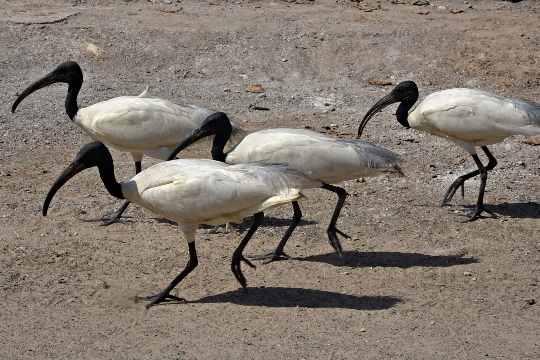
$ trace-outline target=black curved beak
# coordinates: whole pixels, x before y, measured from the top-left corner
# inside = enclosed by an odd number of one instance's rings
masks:
[[[87,168],[84,164],[76,161],[74,161],[67,167],[57,179],[50,189],[48,193],[44,202],[42,212],[44,217],[46,216],[51,201],[58,190],[74,176]]]
[[[19,96],[12,105],[11,112],[14,113],[17,107],[21,101],[29,95],[38,90],[42,88],[53,84],[59,82],[63,82],[58,76],[58,74],[54,71],[53,71],[42,78],[38,80],[25,89]]]
[[[203,126],[194,130],[191,135],[178,145],[175,149],[171,154],[167,160],[173,160],[176,156],[179,153],[183,150],[199,140],[205,137],[210,136],[215,134],[215,130]]]
[[[386,107],[392,104],[400,101],[391,93],[381,99],[374,105],[368,111],[361,122],[358,131],[357,138],[360,138],[362,134],[365,127],[370,119],[378,112],[382,110]]]

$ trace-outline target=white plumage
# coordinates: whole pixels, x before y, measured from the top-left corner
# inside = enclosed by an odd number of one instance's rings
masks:
[[[111,148],[131,154],[135,163],[135,173],[141,172],[141,162],[144,155],[165,160],[169,158],[175,147],[210,117],[226,116],[225,114],[193,105],[176,104],[166,100],[149,96],[147,89],[138,96],[123,96],[100,102],[80,109],[77,103],[77,97],[83,81],[82,71],[76,62],[67,62],[61,64],[53,71],[32,84],[21,93],[12,106],[13,113],[16,109],[19,103],[27,96],[39,89],[57,82],[64,82],[69,84],[66,100],[66,111],[69,117],[93,139],[102,142]],[[113,223],[127,207],[127,202],[105,223]],[[235,132],[242,131],[235,126]]]
[[[262,220],[264,210],[293,201],[297,201],[302,195],[300,189],[319,187],[321,183],[308,178],[299,172],[282,165],[265,166],[256,164],[229,165],[211,160],[176,160],[160,163],[141,172],[127,182],[119,183],[115,180],[112,157],[106,147],[98,141],[84,146],[75,159],[56,181],[50,189],[43,206],[43,212],[45,216],[55,194],[67,181],[78,173],[90,167],[98,167],[101,179],[111,195],[129,200],[155,213],[177,222],[188,243],[190,258],[183,272],[160,294],[150,297],[151,305],[170,299],[178,299],[168,293],[197,265],[197,257],[195,247],[195,235],[199,224],[221,224],[227,222],[237,222],[248,216],[255,214],[254,223],[234,253],[231,268],[242,287],[246,287],[246,281],[240,269],[240,261],[253,265],[243,257],[242,251]]]
[[[255,161],[267,163],[276,163],[285,162],[291,167],[313,178],[329,184],[334,184],[353,179],[375,176],[385,173],[394,173],[399,172],[399,156],[383,148],[358,140],[347,140],[333,138],[313,131],[301,129],[276,128],[257,131],[249,134],[235,147],[226,156],[226,162],[230,164],[246,163]]]
[[[300,189],[318,187],[322,185],[283,165],[266,166],[255,164],[228,165],[221,162],[205,159],[180,159],[157,164],[138,174],[129,181],[122,183],[122,192],[127,199],[180,224],[222,224],[228,222],[241,222],[243,218],[282,204],[297,200],[301,197]]]
[[[216,112],[210,110],[191,105],[179,105],[163,99],[150,97],[146,94],[142,96],[127,96],[117,97],[79,109],[73,121],[95,140],[99,141],[120,151],[129,152],[133,154],[142,154],[148,150],[156,150],[163,147],[173,147],[178,144],[186,137],[209,116]]]
[[[246,163],[255,161],[267,164],[278,163],[284,163],[306,175],[323,183],[322,188],[333,192],[339,197],[327,230],[330,243],[339,255],[342,256],[342,248],[336,233],[349,237],[335,227],[347,194],[344,189],[330,184],[363,177],[375,176],[385,173],[395,173],[402,174],[399,165],[400,160],[398,155],[381,147],[370,144],[360,140],[344,140],[334,138],[308,130],[302,129],[277,128],[257,131],[247,135],[231,150],[226,155],[223,150],[224,144],[228,142],[232,129],[228,119],[207,119],[201,127],[195,130],[191,136],[178,146],[173,155],[201,138],[215,134],[214,142],[212,148],[212,156],[215,160],[224,161],[230,164]],[[294,216],[290,226],[277,248],[272,253],[258,257],[273,261],[288,258],[283,249],[288,239],[303,215],[297,203],[293,202]]]
[[[459,88],[444,90],[433,93],[428,96],[409,113],[418,98],[418,89],[415,83],[411,81],[406,81],[397,85],[392,92],[378,101],[366,114],[359,127],[358,136],[360,137],[366,125],[373,115],[393,103],[400,102],[396,115],[398,121],[404,126],[427,132],[431,134],[445,138],[459,145],[470,153],[479,169],[458,177],[450,187],[443,198],[442,205],[450,201],[457,190],[461,187],[463,192],[465,180],[480,175],[481,183],[475,211],[469,220],[478,219],[483,211],[490,212],[484,208],[483,199],[487,178],[487,172],[493,169],[498,163],[486,146],[500,142],[511,135],[524,135],[531,136],[540,134],[540,105],[535,103],[501,97],[487,92],[473,89]],[[478,157],[476,147],[481,147],[490,162],[484,166]]]
[[[517,100],[500,97],[480,90],[461,88],[456,88],[436,92],[429,95],[409,114],[408,119],[411,128],[421,130],[438,136],[447,138],[461,145],[471,154],[475,153],[474,147],[489,145],[497,143],[512,135],[540,135],[540,105]]]

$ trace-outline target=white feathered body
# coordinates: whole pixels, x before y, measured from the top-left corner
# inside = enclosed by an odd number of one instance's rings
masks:
[[[463,88],[456,88],[433,93],[426,97],[408,116],[408,120],[411,127],[420,130],[451,140],[467,147],[482,146],[497,143],[512,135],[540,135],[540,105],[523,101],[500,97],[483,91]]]
[[[193,105],[179,105],[163,99],[148,96],[146,90],[138,96],[124,96],[114,98],[79,109],[74,120],[89,136],[117,150],[137,154],[140,158],[143,154],[159,159],[166,160],[175,147],[191,134],[193,130],[201,126],[202,122],[215,111]],[[233,133],[239,131],[238,127],[233,123]]]
[[[358,140],[345,140],[329,137],[319,133],[302,129],[275,128],[255,132],[248,135],[227,155],[226,162],[232,164],[246,163],[254,161],[268,164],[277,163],[286,163],[290,167],[314,179],[333,184],[356,178],[375,176],[388,172],[396,172],[401,173],[399,166],[399,156],[389,150]]]
[[[144,207],[160,215],[183,224],[220,224],[228,222],[238,222],[245,217],[272,207],[299,199],[302,195],[300,189],[319,187],[320,183],[282,165],[267,166],[251,164],[230,165],[211,160],[201,159],[180,159],[157,164],[141,172],[129,181],[122,184],[122,192],[127,199]]]

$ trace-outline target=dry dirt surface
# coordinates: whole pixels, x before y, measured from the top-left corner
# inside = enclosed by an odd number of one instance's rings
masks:
[[[453,87],[481,88],[505,96],[540,101],[540,1],[473,1],[397,1],[86,1],[0,1],[1,136],[0,141],[0,359],[540,359],[540,147],[527,144],[519,136],[491,147],[500,163],[488,178],[486,204],[498,217],[462,223],[476,199],[479,180],[467,181],[465,199],[457,195],[450,208],[437,206],[451,180],[475,166],[470,156],[447,141],[400,127],[393,116],[394,106],[378,115],[367,127],[367,139],[404,155],[406,178],[380,177],[343,183],[349,195],[338,226],[353,238],[342,240],[347,253],[343,262],[332,252],[324,232],[336,199],[332,194],[314,189],[302,203],[304,218],[286,249],[293,259],[244,269],[249,291],[242,291],[230,271],[231,253],[250,224],[250,218],[226,232],[205,226],[198,236],[199,266],[177,289],[189,303],[157,306],[148,310],[133,297],[159,291],[185,266],[188,248],[174,225],[132,205],[123,222],[108,227],[80,220],[100,217],[120,205],[105,192],[95,169],[77,177],[58,193],[47,217],[41,216],[41,206],[50,184],[89,138],[67,118],[63,107],[67,86],[57,85],[31,95],[11,115],[10,107],[20,90],[64,60],[79,61],[86,77],[78,101],[84,106],[116,96],[139,94],[148,84],[151,94],[175,101],[187,101],[226,112],[249,130],[282,126],[312,129],[345,138],[354,138],[360,118],[373,103],[392,88],[381,84],[411,79],[419,84],[422,97],[433,91]],[[250,255],[272,249],[285,230],[292,211],[288,206],[272,211],[245,251]],[[125,180],[134,173],[129,154],[114,153],[118,177]],[[182,154],[186,157],[209,157],[208,142]],[[260,83],[264,93],[245,91]]]

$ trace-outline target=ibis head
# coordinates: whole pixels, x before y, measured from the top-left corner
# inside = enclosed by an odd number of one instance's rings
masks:
[[[368,122],[377,112],[381,111],[388,106],[395,103],[400,103],[396,115],[398,122],[406,128],[410,128],[407,118],[408,112],[417,100],[419,95],[417,85],[412,81],[403,81],[396,86],[390,93],[381,99],[374,105],[368,111],[361,122],[358,131],[358,138],[360,138],[364,129]]]
[[[57,191],[72,178],[79,173],[89,168],[98,167],[100,176],[108,191],[114,196],[119,198],[123,198],[120,185],[116,181],[114,177],[113,164],[113,159],[108,149],[101,142],[92,142],[84,146],[78,153],[72,162],[61,174],[53,184],[46,197],[42,210],[43,216],[46,216],[50,204]]]
[[[232,133],[232,126],[230,121],[226,114],[222,112],[216,112],[206,118],[201,125],[197,129],[193,130],[191,134],[179,144],[169,157],[169,160],[173,159],[179,152],[201,139],[208,136],[215,135],[215,136],[212,148],[212,158],[217,161],[225,162],[225,155],[223,150]]]
[[[18,97],[13,104],[11,111],[14,112],[21,101],[29,95],[40,89],[56,83],[67,83],[69,86],[68,91],[68,95],[66,98],[66,111],[72,120],[73,119],[78,110],[76,99],[83,82],[83,74],[81,68],[76,62],[68,61],[59,65],[51,72],[27,87]]]

